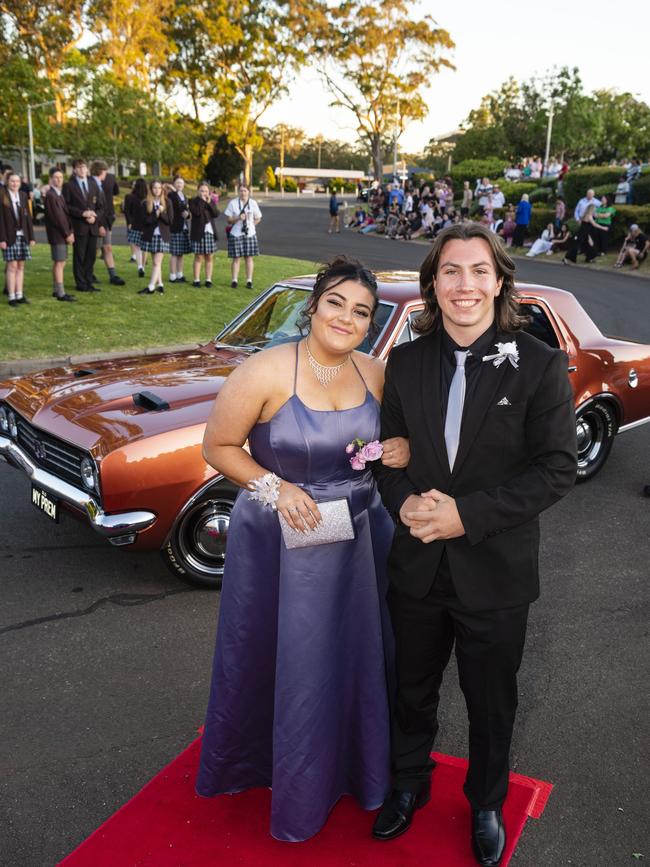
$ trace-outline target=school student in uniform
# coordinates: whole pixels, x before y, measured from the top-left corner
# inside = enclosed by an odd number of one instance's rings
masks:
[[[189,203],[184,192],[185,180],[180,176],[174,176],[172,189],[168,191],[168,198],[172,205],[174,217],[171,227],[170,252],[170,269],[169,278],[171,283],[178,282],[182,283],[186,282],[183,271],[183,256],[191,252],[191,246],[188,221],[190,217]]]
[[[143,204],[148,192],[146,181],[141,177],[134,181],[131,192],[126,195],[123,204],[123,210],[127,226],[127,240],[131,247],[132,254],[131,260],[136,262],[138,269],[138,277],[144,277],[147,254],[141,250],[144,225],[143,220]]]
[[[173,221],[173,207],[160,180],[154,180],[150,183],[147,196],[143,206],[143,237],[141,249],[152,254],[152,270],[148,286],[139,290],[138,294],[151,295],[156,291],[163,295],[164,287],[162,280],[162,263],[164,254],[169,253],[171,233],[170,228]]]
[[[262,213],[256,201],[250,198],[250,188],[244,184],[240,184],[238,190],[238,197],[230,201],[225,211],[225,215],[228,219],[231,227],[228,237],[228,256],[231,260],[231,288],[237,288],[241,257],[245,258],[246,276],[246,288],[251,290],[252,286],[254,263],[253,257],[259,254],[259,247],[256,231],[256,227],[262,218]]]
[[[76,290],[82,292],[97,292],[102,290],[93,285],[93,274],[98,238],[106,234],[106,230],[102,224],[104,204],[104,196],[94,179],[89,177],[87,163],[82,159],[74,159],[73,164],[73,177],[63,185],[63,193],[74,230],[73,263]]]
[[[6,271],[6,279],[9,302],[11,307],[29,303],[23,292],[24,270],[25,261],[31,258],[30,248],[35,242],[28,195],[20,191],[21,179],[17,173],[11,172],[6,179],[6,186],[0,193],[0,248],[7,266]]]
[[[104,207],[101,219],[101,224],[105,230],[101,243],[104,262],[108,271],[110,284],[124,286],[126,282],[116,274],[112,243],[112,228],[116,218],[114,203],[114,197],[119,195],[120,191],[119,185],[114,174],[108,172],[108,166],[104,161],[96,160],[91,163],[91,175],[102,192],[104,197]]]
[[[198,186],[197,196],[190,201],[190,211],[192,216],[191,227],[191,240],[192,250],[195,254],[193,266],[193,287],[201,286],[200,279],[202,262],[205,266],[205,287],[212,287],[213,256],[217,248],[216,242],[217,235],[215,222],[219,212],[211,197],[208,183],[203,183]]]
[[[20,191],[21,176],[11,171],[6,180],[6,187],[1,191],[0,218],[0,246],[3,258],[7,264],[6,279],[10,308],[29,303],[23,292],[23,284],[26,260],[33,258],[29,248],[34,246],[34,228],[29,207],[29,195]]]
[[[49,188],[44,199],[44,220],[48,242],[50,246],[52,263],[53,287],[53,297],[60,301],[73,302],[77,300],[74,296],[67,294],[64,288],[64,269],[68,256],[68,246],[74,243],[74,232],[67,205],[62,193],[63,181],[63,172],[54,166],[49,173]]]

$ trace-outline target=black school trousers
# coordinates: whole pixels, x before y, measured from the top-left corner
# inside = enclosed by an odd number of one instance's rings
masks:
[[[456,595],[445,553],[429,593],[422,599],[415,599],[390,586],[388,600],[395,637],[397,691],[392,723],[392,766],[394,787],[402,791],[417,792],[427,785],[434,765],[430,755],[439,726],[437,716],[440,685],[454,645],[461,689],[464,695],[469,722],[469,766],[463,790],[473,809],[498,809],[505,799],[508,787],[510,747],[518,700],[517,675],[524,648],[529,604],[487,611],[472,611],[463,606]]]
[[[89,234],[84,235],[80,235],[75,232],[75,239],[73,247],[73,270],[75,281],[75,285],[77,289],[89,289],[92,285],[92,277],[96,257],[97,243],[97,236]]]

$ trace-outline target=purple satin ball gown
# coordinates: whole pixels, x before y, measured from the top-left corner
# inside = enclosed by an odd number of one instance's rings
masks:
[[[317,833],[340,796],[349,792],[365,810],[379,808],[390,788],[390,743],[388,686],[390,678],[391,636],[385,601],[387,582],[385,566],[393,534],[393,523],[381,504],[370,470],[353,471],[344,447],[356,437],[372,442],[379,437],[379,404],[367,389],[362,405],[343,411],[317,411],[306,406],[297,395],[295,391],[269,422],[256,424],[249,436],[250,451],[259,464],[286,480],[302,484],[316,501],[348,497],[357,533],[356,540],[290,550],[283,544],[277,513],[240,493],[233,508],[224,577],[211,688],[196,789],[203,796],[238,792],[253,787],[272,787],[271,834],[281,841],[302,841]]]

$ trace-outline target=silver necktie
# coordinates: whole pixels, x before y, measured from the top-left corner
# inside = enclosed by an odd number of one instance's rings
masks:
[[[448,401],[444,432],[450,470],[452,471],[458,450],[462,418],[466,389],[465,363],[470,350],[466,351],[454,351],[456,362],[456,367],[449,390]]]

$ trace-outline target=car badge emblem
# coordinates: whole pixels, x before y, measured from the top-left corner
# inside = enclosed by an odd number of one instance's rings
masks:
[[[43,461],[47,456],[46,448],[43,442],[39,440],[35,440],[33,448],[35,456],[38,460]]]
[[[498,403],[497,406],[507,406],[511,405],[511,403],[505,395]]]

